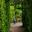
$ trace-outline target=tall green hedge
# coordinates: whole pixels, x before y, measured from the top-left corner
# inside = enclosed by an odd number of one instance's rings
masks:
[[[0,0],[0,18],[1,24],[2,32],[8,32],[9,26],[9,8],[10,10],[9,5],[9,1],[7,0]]]
[[[0,13],[1,11],[0,15],[1,13],[1,24],[2,32],[5,32],[6,28],[6,24],[5,26],[6,22],[5,24],[6,20],[6,16],[5,5],[5,0],[1,0],[1,5],[0,3],[1,7]]]
[[[24,8],[23,13],[23,17],[22,15],[23,19],[24,26],[25,28],[25,32],[32,32],[32,0],[26,0],[24,1],[23,2],[23,10]]]

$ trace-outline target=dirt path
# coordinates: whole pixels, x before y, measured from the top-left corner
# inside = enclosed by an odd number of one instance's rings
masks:
[[[10,32],[23,32],[23,26],[22,28],[23,24],[24,23],[19,23],[19,22],[15,24],[13,23],[10,24]]]

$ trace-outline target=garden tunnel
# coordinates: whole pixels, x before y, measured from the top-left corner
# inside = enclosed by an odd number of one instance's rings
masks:
[[[23,0],[23,1],[22,0],[15,0],[15,1],[14,0],[11,1],[11,0],[0,0],[0,29],[2,32],[9,32],[8,30],[9,30],[9,26],[12,18],[10,17],[11,15],[13,16],[14,15],[15,16],[15,14],[17,15],[17,13],[16,10],[20,11],[19,10],[22,11],[21,17],[22,16],[23,27],[25,28],[25,32],[32,32],[32,0]],[[10,10],[13,10],[14,11],[14,14],[13,15],[12,14],[10,14],[11,12]],[[11,2],[13,3],[11,4]],[[19,5],[21,6],[19,7]],[[12,9],[12,7],[14,8]],[[21,5],[20,5],[21,4]],[[18,7],[17,6],[18,6]],[[10,9],[11,8],[11,9]],[[16,12],[16,13],[15,13]]]

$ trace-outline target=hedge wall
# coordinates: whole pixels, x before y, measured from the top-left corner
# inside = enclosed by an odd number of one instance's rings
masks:
[[[22,16],[23,18],[23,23],[25,28],[25,32],[32,32],[32,0],[27,0],[23,1],[23,10],[24,8]]]

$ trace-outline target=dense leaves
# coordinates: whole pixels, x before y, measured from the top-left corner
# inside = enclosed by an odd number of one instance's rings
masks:
[[[25,31],[26,32],[32,32],[32,28],[31,30],[32,26],[32,23],[31,25],[32,21],[32,16],[31,18],[32,15],[31,10],[32,12],[31,6],[32,8],[31,3],[32,3],[31,0],[25,0],[24,3],[24,8],[23,15],[23,19],[24,27],[26,28]]]
[[[2,2],[0,1],[1,2],[0,5],[1,6],[2,32],[8,32],[8,28],[9,28],[9,18],[11,23],[12,22],[11,20],[12,20],[14,17],[15,16],[15,11],[16,11],[16,15],[20,15],[22,11],[21,11],[21,8],[19,8],[20,7],[22,6],[19,4],[19,6],[16,7],[16,10],[14,11],[15,8],[14,7],[14,4],[11,4],[11,6],[10,6],[10,2],[8,0],[4,0]],[[12,3],[12,2],[11,3]],[[2,4],[1,4],[2,3]],[[18,8],[17,7],[18,7]],[[19,11],[19,12],[18,11]]]

